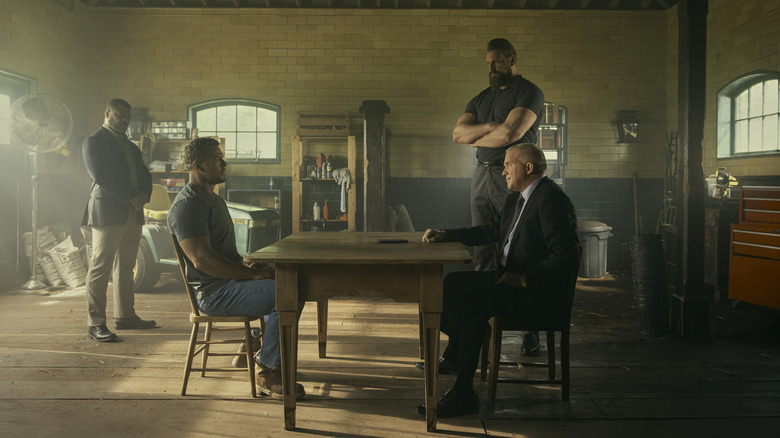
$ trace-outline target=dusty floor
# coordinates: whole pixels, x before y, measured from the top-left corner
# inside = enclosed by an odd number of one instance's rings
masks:
[[[165,277],[151,293],[136,295],[136,309],[140,316],[157,320],[159,329],[119,332],[121,343],[97,344],[86,337],[84,295],[71,292],[48,295],[0,293],[0,437],[31,437],[290,436],[393,437],[426,436],[424,419],[413,411],[423,396],[423,374],[412,366],[417,359],[417,310],[414,305],[372,301],[336,300],[330,303],[328,358],[317,358],[315,311],[308,305],[300,321],[299,378],[307,390],[307,398],[298,404],[296,432],[283,430],[282,403],[263,398],[251,399],[245,374],[235,373],[191,378],[186,398],[179,395],[186,343],[189,335],[188,306],[182,287],[171,277]],[[604,279],[579,280],[573,317],[571,402],[562,403],[558,388],[500,385],[496,404],[486,404],[487,385],[480,384],[481,414],[439,421],[438,435],[462,437],[657,437],[696,436],[719,437],[776,437],[780,432],[780,324],[777,312],[749,305],[712,304],[709,340],[696,342],[674,336],[639,337],[637,311],[633,306],[630,277],[618,274]],[[508,333],[503,354],[516,357],[520,336]],[[441,376],[439,387],[442,392],[451,385],[453,377]]]

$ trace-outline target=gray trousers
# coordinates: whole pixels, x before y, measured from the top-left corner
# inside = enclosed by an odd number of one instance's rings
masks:
[[[127,318],[135,316],[134,305],[133,280],[133,273],[143,226],[134,224],[111,226],[92,226],[92,251],[90,264],[86,279],[86,295],[88,310],[88,326],[106,325],[107,286],[113,271],[113,291],[114,317],[119,318]]]
[[[472,227],[484,224],[491,220],[495,215],[501,214],[505,200],[511,191],[507,187],[503,174],[503,166],[485,166],[478,163],[472,176],[471,191],[471,209]],[[475,270],[480,271],[497,271],[501,244],[497,243],[492,245],[474,246]]]

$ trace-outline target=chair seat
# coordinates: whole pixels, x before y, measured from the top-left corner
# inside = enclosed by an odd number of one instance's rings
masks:
[[[191,312],[190,317],[190,322],[206,323],[211,322],[234,322],[239,323],[250,322],[258,319],[258,318],[243,316],[218,316],[202,315],[204,314],[197,315]]]

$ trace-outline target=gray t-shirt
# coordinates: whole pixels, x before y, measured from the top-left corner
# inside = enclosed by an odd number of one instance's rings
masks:
[[[209,193],[197,185],[187,184],[177,195],[173,202],[168,215],[168,224],[172,234],[180,241],[194,237],[208,237],[212,249],[230,260],[239,263],[243,262],[237,251],[235,241],[235,233],[233,223],[224,199],[213,193]],[[226,283],[228,279],[217,278],[195,268],[191,261],[185,257],[187,280],[200,297],[208,295]]]

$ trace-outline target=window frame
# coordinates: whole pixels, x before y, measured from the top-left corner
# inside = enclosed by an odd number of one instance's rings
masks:
[[[226,161],[236,163],[281,164],[281,106],[272,103],[254,99],[240,98],[221,98],[196,103],[188,106],[188,118],[191,124],[194,128],[198,128],[197,123],[197,113],[201,111],[213,108],[232,106],[249,106],[270,111],[276,113],[276,132],[275,158],[243,158],[231,157],[226,154]],[[255,131],[258,132],[271,132],[269,131]],[[232,132],[238,133],[238,130]]]
[[[778,96],[778,148],[770,151],[758,151],[736,152],[736,146],[737,98],[744,93],[749,93],[751,88],[758,84],[763,84],[772,80],[780,81],[780,72],[774,71],[755,71],[739,76],[721,88],[717,94],[716,107],[716,156],[717,160],[772,156],[780,155],[780,96]],[[773,113],[764,113],[763,107],[760,116],[746,116],[745,121],[760,117],[762,118]]]

